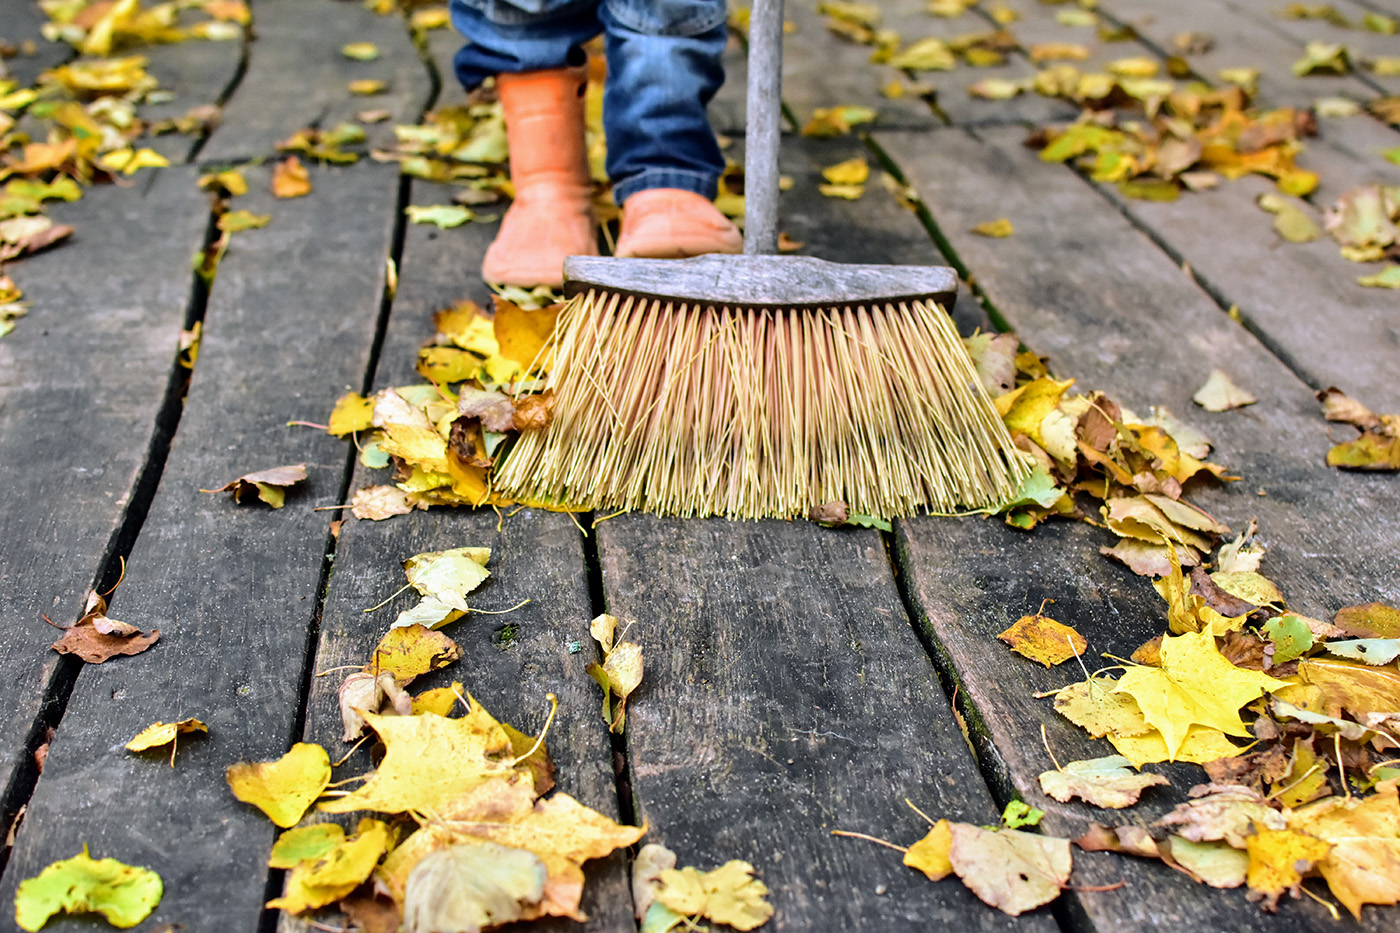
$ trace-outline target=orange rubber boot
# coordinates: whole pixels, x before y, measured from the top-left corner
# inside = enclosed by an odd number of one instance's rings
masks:
[[[587,76],[583,69],[564,68],[497,76],[497,88],[504,112],[510,155],[510,175],[516,195],[482,264],[482,277],[491,283],[531,287],[541,285],[559,287],[563,283],[562,263],[567,255],[597,255],[596,224],[591,205],[591,184],[585,149],[583,86]]]
[[[642,190],[630,196],[623,206],[622,224],[615,252],[618,257],[663,258],[682,258],[710,253],[740,253],[743,249],[743,239],[737,227],[717,209],[711,201],[699,194],[681,189],[657,188]]]

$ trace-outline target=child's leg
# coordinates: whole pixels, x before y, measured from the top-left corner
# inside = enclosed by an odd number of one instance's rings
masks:
[[[580,46],[601,31],[594,0],[519,0],[521,8],[502,0],[451,0],[453,23],[469,42],[454,59],[458,77],[469,90],[494,75],[503,107],[510,150],[510,168],[515,197],[483,262],[482,275],[490,282],[525,286],[562,284],[562,262],[566,255],[596,255],[596,227],[591,208],[591,186],[585,153],[583,98],[585,56]]]
[[[609,75],[604,97],[604,121],[608,146],[607,166],[617,202],[625,208],[617,255],[675,257],[711,252],[738,252],[743,246],[738,230],[711,205],[724,164],[705,109],[724,80],[720,58],[728,38],[724,0],[603,0],[599,13],[605,29]]]

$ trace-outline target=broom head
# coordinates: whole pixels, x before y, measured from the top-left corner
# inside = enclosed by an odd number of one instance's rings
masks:
[[[633,509],[673,515],[726,515],[743,518],[806,516],[814,506],[842,500],[851,513],[887,518],[915,513],[993,506],[1011,499],[1030,468],[1014,446],[943,307],[951,307],[958,281],[947,268],[836,264],[808,257],[709,255],[681,261],[571,257],[565,262],[567,305],[560,318],[546,387],[554,390],[554,416],[547,429],[523,433],[494,475],[499,491],[520,501],[552,503],[579,509]]]

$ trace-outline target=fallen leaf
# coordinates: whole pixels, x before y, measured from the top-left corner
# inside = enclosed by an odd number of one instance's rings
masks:
[[[217,227],[221,232],[232,233],[265,227],[271,221],[271,215],[263,215],[255,214],[247,210],[228,211],[220,215],[217,222]]]
[[[1195,787],[1191,793],[1195,799],[1179,805],[1159,820],[1158,825],[1171,828],[1182,837],[1194,843],[1222,841],[1238,849],[1244,849],[1246,839],[1259,827],[1276,830],[1284,829],[1288,822],[1285,815],[1269,806],[1268,800],[1258,791],[1237,785],[1210,785]]]
[[[665,870],[661,874],[656,899],[676,913],[693,918],[698,917],[725,924],[742,931],[752,930],[766,923],[774,912],[772,905],[765,900],[768,890],[764,884],[753,876],[754,866],[739,860],[732,860],[709,872],[701,872],[692,867]]]
[[[38,875],[20,882],[15,893],[15,920],[19,927],[32,933],[41,929],[51,917],[60,912],[75,914],[91,912],[99,913],[114,926],[127,928],[135,926],[147,917],[159,903],[163,894],[163,885],[160,876],[149,869],[126,865],[112,858],[92,859],[85,844],[82,853],[49,865]]]
[[[1275,830],[1259,826],[1254,834],[1245,839],[1248,862],[1246,881],[1252,896],[1262,900],[1261,907],[1267,911],[1276,911],[1279,898],[1289,892],[1299,897],[1299,890],[1304,874],[1310,872],[1314,864],[1327,855],[1331,847],[1328,843],[1305,833],[1289,829]]]
[[[344,729],[343,742],[354,742],[362,736],[366,727],[364,712],[385,713],[387,707],[394,715],[413,715],[412,699],[402,688],[391,672],[358,671],[347,675],[338,691],[338,701]]]
[[[235,503],[240,503],[243,496],[255,491],[259,499],[275,509],[281,509],[285,503],[286,489],[307,479],[306,463],[302,463],[247,473],[218,488],[199,490],[205,493],[231,492]]]
[[[277,826],[285,828],[295,825],[309,807],[329,785],[331,770],[328,753],[321,746],[308,743],[297,743],[279,760],[268,762],[242,762],[229,766],[226,773],[227,782],[236,799],[260,808]]]
[[[1146,721],[1161,732],[1170,754],[1178,751],[1191,724],[1200,724],[1231,735],[1248,736],[1248,731],[1239,717],[1239,708],[1266,692],[1285,686],[1283,682],[1258,672],[1238,668],[1219,654],[1211,631],[1204,631],[1163,638],[1161,650],[1162,667],[1158,668],[1139,666],[1130,667],[1117,682],[1115,692],[1128,694],[1136,700]]]
[[[1194,402],[1209,411],[1220,412],[1246,406],[1256,402],[1257,398],[1234,383],[1226,373],[1218,369],[1212,371],[1207,380],[1192,398]]]
[[[1024,616],[1009,628],[998,634],[997,638],[1008,644],[1012,650],[1049,668],[1075,657],[1082,656],[1087,647],[1087,641],[1075,629],[1040,614]]]
[[[946,42],[936,37],[928,37],[915,42],[893,55],[886,63],[893,68],[909,71],[950,71],[956,69],[957,61],[955,55]]]
[[[1400,671],[1387,667],[1373,668],[1357,662],[1319,658],[1306,658],[1299,661],[1298,676],[1301,682],[1316,685],[1321,692],[1321,712],[1328,716],[1339,717],[1345,712],[1359,717],[1371,712],[1400,710]]]
[[[167,723],[158,721],[145,728],[128,742],[125,747],[128,751],[139,752],[166,745],[176,743],[178,734],[208,733],[208,725],[195,718],[188,718],[177,722]],[[172,749],[171,760],[172,766],[174,759],[174,749]]]
[[[476,842],[446,846],[423,857],[408,876],[403,904],[403,922],[406,933],[438,933],[442,931],[475,931],[527,918],[543,898],[548,869],[542,860],[530,851],[489,842]]]
[[[951,825],[945,819],[937,821],[927,835],[909,847],[903,858],[903,864],[921,871],[932,881],[941,880],[954,871],[950,856],[952,841]]]
[[[848,134],[854,126],[872,122],[876,117],[876,111],[872,108],[856,105],[847,105],[828,108],[818,108],[814,110],[812,118],[802,129],[802,135],[814,137],[832,137]]]
[[[1400,289],[1400,265],[1389,265],[1381,272],[1374,275],[1357,277],[1357,284],[1367,287],[1394,289]]]
[[[100,664],[115,656],[139,654],[147,649],[160,638],[159,629],[143,635],[135,626],[106,617],[107,601],[95,591],[90,591],[86,599],[84,615],[72,626],[64,630],[64,635],[50,647],[61,654],[75,654],[87,663]]]
[[[355,42],[344,45],[340,50],[345,57],[360,61],[371,61],[377,59],[380,54],[376,44],[369,42]]]
[[[1306,44],[1303,58],[1293,63],[1292,68],[1293,73],[1298,76],[1319,75],[1346,75],[1351,71],[1351,65],[1348,50],[1344,45],[1319,41],[1311,41]]]
[[[276,198],[294,198],[311,194],[313,187],[309,173],[299,158],[294,155],[286,158],[275,165],[271,181],[271,191]]]
[[[407,500],[407,494],[397,487],[385,485],[363,487],[352,496],[351,507],[352,514],[358,519],[378,521],[409,513],[413,510]]]
[[[1367,798],[1328,798],[1296,809],[1288,815],[1288,826],[1330,843],[1332,848],[1316,866],[1334,894],[1359,921],[1363,904],[1393,905],[1400,902],[1400,812],[1394,780],[1378,785],[1377,793]]]
[[[1245,884],[1249,862],[1249,854],[1223,842],[1194,842],[1179,836],[1170,836],[1167,842],[1168,852],[1173,860],[1194,879],[1209,886],[1222,889],[1237,888]]]
[[[468,695],[469,710],[461,717],[449,719],[433,715],[383,716],[367,711],[363,717],[385,745],[385,757],[359,789],[319,804],[321,810],[335,814],[369,809],[387,813],[442,813],[465,792],[492,777],[511,773],[511,742],[499,723]]]
[[[1093,822],[1086,833],[1073,841],[1075,845],[1087,851],[1106,851],[1146,858],[1161,858],[1159,845],[1147,830],[1139,826],[1127,826],[1107,827]]]
[[[1305,211],[1299,202],[1271,193],[1263,193],[1256,200],[1261,208],[1275,215],[1273,229],[1285,240],[1295,243],[1310,242],[1322,236],[1322,229]]]
[[[274,844],[268,860],[268,867],[283,869],[293,868],[300,862],[319,858],[333,849],[346,838],[344,829],[336,823],[319,823],[290,829],[280,835]]]
[[[1154,731],[1146,722],[1136,702],[1132,697],[1114,690],[1117,684],[1115,680],[1100,676],[1065,687],[1055,693],[1055,710],[1096,738],[1111,734],[1119,736],[1138,736]]]
[[[1143,790],[1153,785],[1169,785],[1169,781],[1162,775],[1147,773],[1135,773],[1128,768],[1129,760],[1121,756],[1109,756],[1102,758],[1070,762],[1058,770],[1043,772],[1039,777],[1041,788],[1048,795],[1061,802],[1068,802],[1076,796],[1098,807],[1119,809],[1136,804]]]
[[[1010,829],[989,830],[963,823],[950,823],[952,841],[949,856],[954,872],[975,895],[989,905],[1015,916],[1054,900],[1068,882],[1072,859],[1069,841]]]
[[[1012,236],[1014,232],[1014,228],[1010,220],[1006,218],[1001,218],[996,220],[980,223],[971,228],[971,233],[990,238],[1004,238]]]
[[[492,330],[498,346],[497,353],[525,368],[527,372],[548,371],[552,362],[552,353],[546,351],[552,344],[558,318],[564,306],[561,302],[536,309],[526,309],[497,296],[495,300],[495,312],[492,322]]]
[[[354,836],[341,840],[328,850],[316,856],[301,860],[292,869],[286,880],[283,895],[267,902],[266,907],[280,909],[295,914],[333,903],[348,895],[367,879],[384,853],[393,843],[387,824],[377,819],[367,818],[361,821]]]
[[[604,692],[602,713],[612,732],[621,732],[625,725],[627,699],[640,684],[644,667],[641,646],[631,642],[614,643],[618,622],[617,618],[609,614],[601,614],[590,623],[590,633],[600,645],[605,658],[601,665],[595,663],[587,666],[586,671],[597,682]]]
[[[351,94],[358,96],[375,96],[383,93],[389,88],[384,80],[370,79],[360,79],[348,82],[347,89]]]
[[[491,575],[485,566],[490,556],[490,548],[461,547],[447,550],[421,553],[405,560],[403,566],[410,586],[422,595],[463,612],[469,611],[464,597],[482,584]]]
[[[835,185],[863,185],[868,181],[870,172],[868,161],[863,156],[859,156],[822,169],[821,173],[828,183]]]
[[[462,649],[455,641],[440,632],[432,631],[422,626],[417,625],[390,629],[381,639],[365,669],[368,673],[391,673],[401,686],[406,686],[418,676],[449,665],[462,658]]]
[[[1333,623],[1347,635],[1363,638],[1400,638],[1400,609],[1378,602],[1364,604],[1342,608],[1334,616]]]

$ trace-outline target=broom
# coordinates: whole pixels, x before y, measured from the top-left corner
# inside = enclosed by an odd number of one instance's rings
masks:
[[[1030,468],[1014,446],[945,311],[956,297],[957,276],[947,268],[840,264],[776,254],[782,0],[757,0],[751,14],[745,179],[745,255],[669,260],[569,257],[564,265],[568,303],[559,318],[553,360],[544,387],[554,391],[553,418],[546,429],[523,432],[494,475],[497,490],[520,501],[687,516],[725,515],[742,518],[806,516],[814,506],[842,500],[852,513],[888,518],[929,510],[989,507],[1011,499]]]

